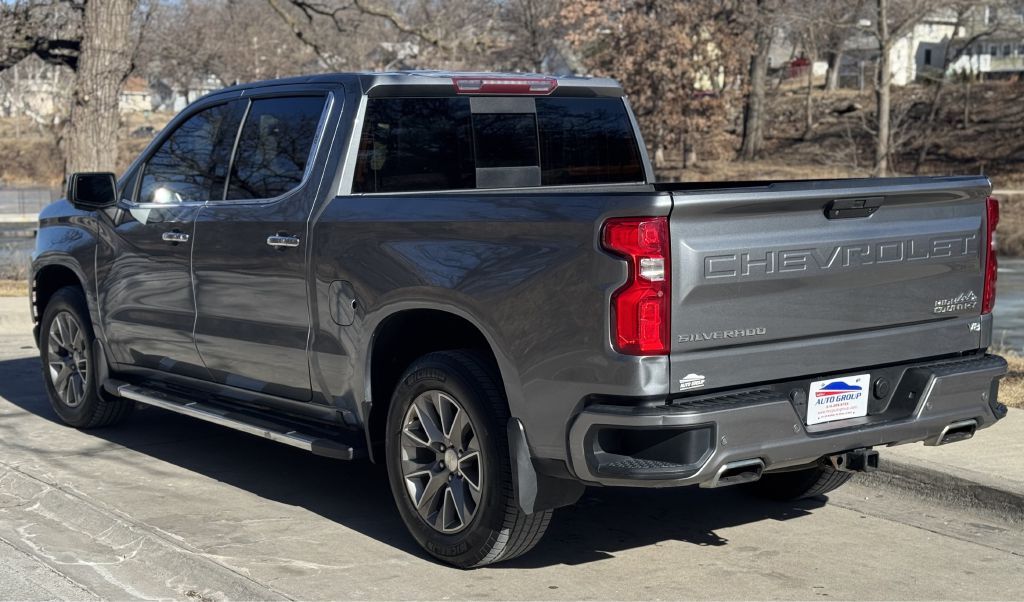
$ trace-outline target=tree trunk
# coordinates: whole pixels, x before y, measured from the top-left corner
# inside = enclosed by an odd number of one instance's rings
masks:
[[[804,130],[801,138],[805,141],[809,140],[813,132],[814,125],[813,112],[814,105],[813,100],[813,61],[807,71],[807,78],[805,94],[805,121]]]
[[[922,126],[921,146],[914,167],[914,174],[919,173],[928,153],[934,131],[934,125],[937,118],[940,105],[944,92],[946,84],[946,78],[942,77],[934,86],[933,94],[929,104],[929,111],[925,122]]]
[[[891,81],[890,46],[888,27],[888,6],[889,0],[877,0],[877,31],[880,49],[875,87],[876,97],[876,115],[877,119],[875,161],[874,175],[881,177],[888,175],[889,168],[890,140]]]
[[[828,52],[828,71],[826,76],[825,91],[832,92],[838,89],[839,81],[839,74],[842,58],[842,51]]]
[[[682,163],[684,169],[696,167],[698,161],[696,147],[693,141],[688,136],[682,145]]]
[[[970,119],[971,99],[972,85],[974,77],[974,73],[967,73],[964,79],[965,85],[963,109],[963,127],[965,130],[969,127]]]
[[[751,56],[749,74],[750,86],[745,103],[743,125],[743,134],[740,152],[740,159],[747,161],[755,160],[761,149],[763,141],[763,128],[765,95],[767,75],[767,58],[770,41],[771,29],[765,22],[764,7],[764,0],[757,0],[757,29],[755,33],[754,51]]]
[[[83,36],[69,119],[63,140],[66,176],[77,171],[114,171],[117,167],[118,131],[120,123],[119,98],[125,80],[130,72],[132,54],[131,18],[139,0],[89,0],[85,6],[83,20]]]

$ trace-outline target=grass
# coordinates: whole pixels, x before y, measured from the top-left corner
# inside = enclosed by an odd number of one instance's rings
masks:
[[[0,297],[23,297],[28,295],[28,282],[23,280],[0,280]]]
[[[1020,408],[1024,408],[1024,356],[1021,355],[1014,351],[1004,350],[999,353],[1007,360],[1009,367],[1009,371],[1002,381],[999,392],[999,401],[1010,407]]]
[[[1003,195],[1000,199],[1000,219],[997,231],[997,242],[1000,254],[1005,256],[1016,257],[1024,256],[1024,195],[1015,194],[1013,195]]]

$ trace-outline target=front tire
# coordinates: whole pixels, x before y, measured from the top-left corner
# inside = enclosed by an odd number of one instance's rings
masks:
[[[403,521],[418,543],[434,557],[460,568],[473,568],[513,558],[531,550],[540,540],[548,525],[552,510],[527,515],[518,506],[514,494],[506,431],[509,414],[507,404],[489,365],[478,354],[467,351],[444,351],[425,355],[408,368],[395,391],[388,412],[386,446],[388,471],[392,492]]]
[[[759,480],[746,486],[750,492],[760,497],[777,501],[793,501],[825,495],[843,485],[852,477],[853,473],[837,470],[830,466],[819,465],[811,468],[784,472],[766,474]]]
[[[41,317],[39,349],[41,355],[44,384],[52,407],[62,421],[73,427],[85,429],[111,425],[121,421],[131,412],[133,405],[130,401],[107,397],[99,391],[97,360],[94,356],[94,344],[95,338],[83,292],[78,287],[63,287],[50,298]]]

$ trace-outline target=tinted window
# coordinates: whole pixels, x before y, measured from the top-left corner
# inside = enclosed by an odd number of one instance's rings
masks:
[[[254,100],[242,128],[226,197],[230,200],[273,198],[294,189],[302,182],[324,107],[325,98],[321,96],[287,97]]]
[[[588,184],[644,181],[644,173],[632,126],[622,100],[617,98],[538,98],[536,102],[541,154],[542,185]]]
[[[618,98],[538,98],[526,108],[535,107],[535,112],[472,112],[468,96],[451,98],[385,98],[369,100],[358,155],[353,192],[420,191],[482,187],[492,183],[521,181],[526,167],[540,168],[540,185],[594,184],[644,181],[644,173],[632,126],[622,100]],[[485,179],[477,180],[477,168],[487,170]]]
[[[222,198],[231,150],[239,125],[243,105],[238,101],[208,108],[198,113],[179,126],[150,158],[145,165],[139,198],[139,202],[173,203],[191,201],[203,201]]]
[[[477,168],[526,166],[538,165],[537,130],[537,120],[534,114],[501,113],[503,114],[474,114],[472,118],[476,163]]]
[[[473,188],[475,184],[469,103],[468,98],[386,98],[369,100],[365,116],[353,186],[354,192],[382,192],[435,190]]]

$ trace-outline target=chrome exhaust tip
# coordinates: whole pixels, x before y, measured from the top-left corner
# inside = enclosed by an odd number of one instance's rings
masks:
[[[759,480],[763,474],[765,466],[763,461],[758,458],[731,462],[720,467],[713,478],[709,481],[700,484],[700,487],[707,488],[714,488],[752,482]]]
[[[937,437],[930,440],[925,441],[925,445],[935,446],[967,440],[973,437],[977,429],[977,421],[973,419],[969,419],[952,423],[946,426]]]

